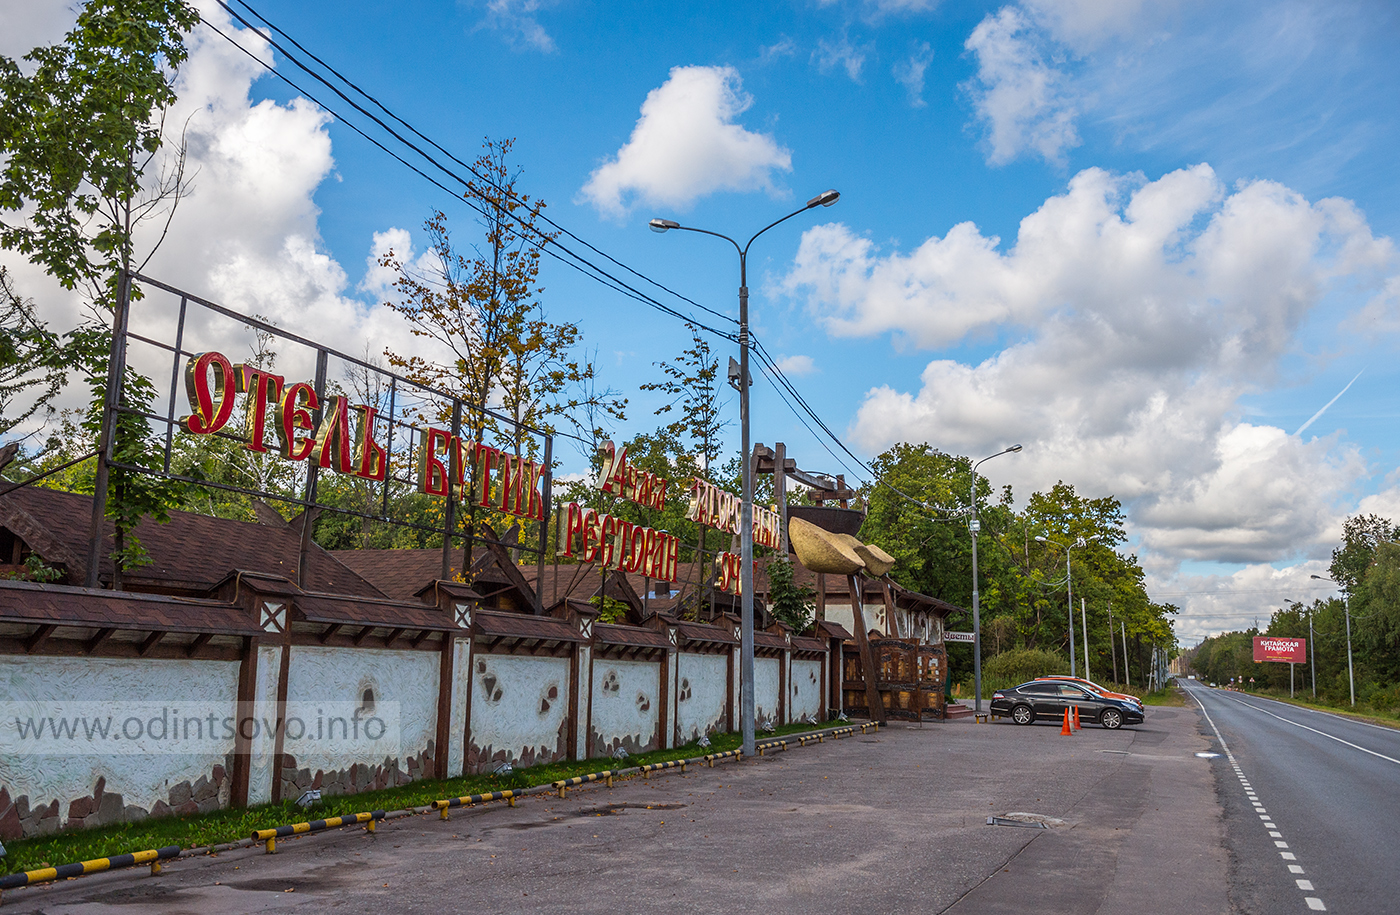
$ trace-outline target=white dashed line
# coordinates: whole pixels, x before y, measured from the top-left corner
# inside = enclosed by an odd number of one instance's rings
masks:
[[[1252,787],[1216,725],[1199,698],[1194,695],[1194,690],[1189,690],[1215,734],[1233,770],[1236,774],[1247,797],[1277,849],[1284,849],[1279,852],[1281,859],[1287,862],[1296,861],[1296,856],[1289,848],[1272,817],[1258,799],[1258,795]],[[1304,901],[1311,911],[1327,911],[1326,906],[1320,898],[1315,896],[1305,896]],[[1305,879],[1295,879],[1297,889],[1308,892],[1315,891],[1312,881]],[[1390,758],[1342,740],[1333,736],[1332,739],[1388,760],[1397,761]],[[1303,866],[1290,863],[1286,865],[1291,874],[1304,874]],[[1311,731],[1315,730],[1280,717],[1280,720]],[[1248,706],[1269,714],[1273,714],[1255,706]],[[1319,731],[1314,731],[1325,736],[1332,737]]]

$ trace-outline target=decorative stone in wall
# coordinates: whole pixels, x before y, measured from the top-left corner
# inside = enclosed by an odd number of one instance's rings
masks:
[[[319,769],[313,771],[308,767],[298,767],[296,759],[287,754],[283,754],[282,783],[282,798],[294,799],[306,790],[317,789],[327,796],[357,793],[405,785],[420,778],[431,777],[434,771],[435,745],[430,740],[424,750],[408,755],[404,761],[387,756],[381,764],[373,766],[361,763],[329,772]]]
[[[562,658],[481,654],[476,657],[473,667],[471,730],[468,741],[466,767],[468,774],[485,772],[508,760],[517,768],[567,758],[569,658]]]
[[[201,775],[193,781],[182,781],[169,787],[164,799],[157,799],[150,808],[126,804],[122,793],[107,790],[106,778],[99,775],[90,792],[62,802],[56,798],[33,807],[28,794],[11,799],[7,789],[0,787],[0,841],[54,833],[60,830],[138,822],[151,817],[208,813],[228,805],[231,782],[231,754],[224,765],[214,765],[209,775]]]
[[[777,658],[761,658],[754,659],[755,720],[761,726],[771,724],[775,726],[780,723],[778,717],[780,693],[779,662]]]
[[[822,662],[818,660],[799,658],[792,661],[791,693],[789,700],[790,716],[792,720],[799,721],[820,714],[823,687],[821,682]]]
[[[658,749],[660,744],[658,703],[661,665],[654,661],[598,660],[594,666],[595,686],[592,711],[592,756],[608,756],[620,747],[634,754]]]
[[[126,725],[194,709],[232,713],[236,699],[238,663],[234,661],[154,660],[73,657],[7,656],[0,666],[0,702],[10,707],[32,708],[34,715],[71,722],[100,720],[114,737],[103,741],[102,752],[28,753],[20,746],[0,745],[0,839],[49,832],[68,826],[106,824],[172,810],[171,792],[183,784],[193,790],[202,777],[227,802],[227,784],[223,779],[233,747],[232,735],[202,742],[200,751],[176,753],[146,737],[115,739]]]
[[[682,652],[677,655],[678,682],[676,716],[678,740],[683,744],[688,743],[719,729],[724,721],[727,695],[728,657],[724,654],[701,654]]]

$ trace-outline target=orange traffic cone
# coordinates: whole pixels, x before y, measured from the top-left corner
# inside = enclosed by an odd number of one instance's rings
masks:
[[[1064,713],[1064,719],[1061,732],[1061,736],[1072,736],[1073,732],[1071,729],[1070,717],[1070,713],[1067,707]]]
[[[1079,707],[1075,705],[1073,712],[1073,726],[1075,730],[1081,729],[1080,720]]]

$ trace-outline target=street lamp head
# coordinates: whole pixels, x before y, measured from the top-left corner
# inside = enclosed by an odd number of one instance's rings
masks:
[[[1023,446],[1020,444],[1016,444],[1006,449],[1007,453],[1018,453],[1023,450]]]
[[[830,189],[809,200],[805,207],[809,209],[819,205],[825,207],[829,207],[838,201],[840,197],[840,193],[834,189]]]
[[[672,229],[680,229],[679,223],[675,221],[665,219],[655,218],[649,221],[649,226],[652,231],[659,233],[663,233]]]
[[[1039,542],[1046,543],[1051,542],[1047,538],[1043,536],[1037,535],[1034,539]]]
[[[1315,574],[1311,574],[1309,578],[1320,580],[1331,580],[1331,579],[1321,576]]]

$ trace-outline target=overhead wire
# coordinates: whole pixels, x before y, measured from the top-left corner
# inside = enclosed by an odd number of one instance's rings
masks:
[[[235,0],[272,30],[282,36],[299,50],[404,128],[437,150],[497,192],[523,205],[529,204],[508,188],[504,187],[427,136],[386,106],[378,99],[300,43],[244,0]],[[538,218],[607,260],[653,286],[693,306],[732,323],[739,323],[733,317],[704,305],[621,262],[541,212]],[[221,6],[236,16],[223,0],[219,0]]]
[[[216,0],[226,12],[296,66],[448,178],[462,185],[467,193],[459,194],[390,148],[204,18],[204,24],[300,94],[327,111],[361,137],[439,189],[462,201],[484,217],[491,214],[470,195],[478,192],[468,180],[348,96],[341,88],[301,60],[297,55],[222,0]],[[927,509],[932,507],[883,479],[871,466],[854,453],[817,413],[777,365],[771,354],[755,337],[753,350],[765,367],[774,390],[824,450],[863,485],[884,485],[909,502]],[[737,343],[737,335],[709,325],[638,290],[504,207],[496,207],[537,237],[531,242],[545,253],[611,289],[713,335]],[[391,119],[505,198],[528,207],[528,202],[490,179],[414,127],[243,0],[235,0],[256,18]],[[560,232],[647,283],[711,315],[733,322],[731,317],[706,306],[658,282],[607,254],[541,212],[539,218]],[[829,439],[846,457],[836,454],[824,439]],[[860,469],[854,472],[848,460]]]
[[[491,219],[491,214],[470,196],[479,193],[471,182],[387,124],[349,96],[340,88],[222,0],[217,0],[220,6],[245,27],[260,37],[292,63],[439,171],[462,185],[466,193],[460,194],[444,186],[370,136],[340,113],[300,87],[270,64],[253,54],[202,16],[204,23],[261,65],[379,148],[455,198],[463,200],[475,211]],[[531,241],[537,248],[598,281],[642,303],[693,324],[711,334],[733,340],[732,334],[714,328],[636,289],[513,212],[510,207],[496,206],[497,215],[507,216],[534,237]],[[517,196],[509,193],[454,156],[447,155],[496,190],[517,203],[525,203]],[[731,321],[729,317],[697,303],[693,303],[710,313]],[[639,276],[644,276],[626,265],[620,266]],[[557,227],[556,223],[541,214],[541,218]],[[268,23],[280,34],[287,34]],[[605,254],[613,263],[621,263]],[[667,288],[646,278],[660,288]],[[374,101],[383,111],[388,109]],[[409,126],[416,135],[423,135]],[[402,124],[402,119],[390,114]],[[574,238],[578,237],[560,228]]]

